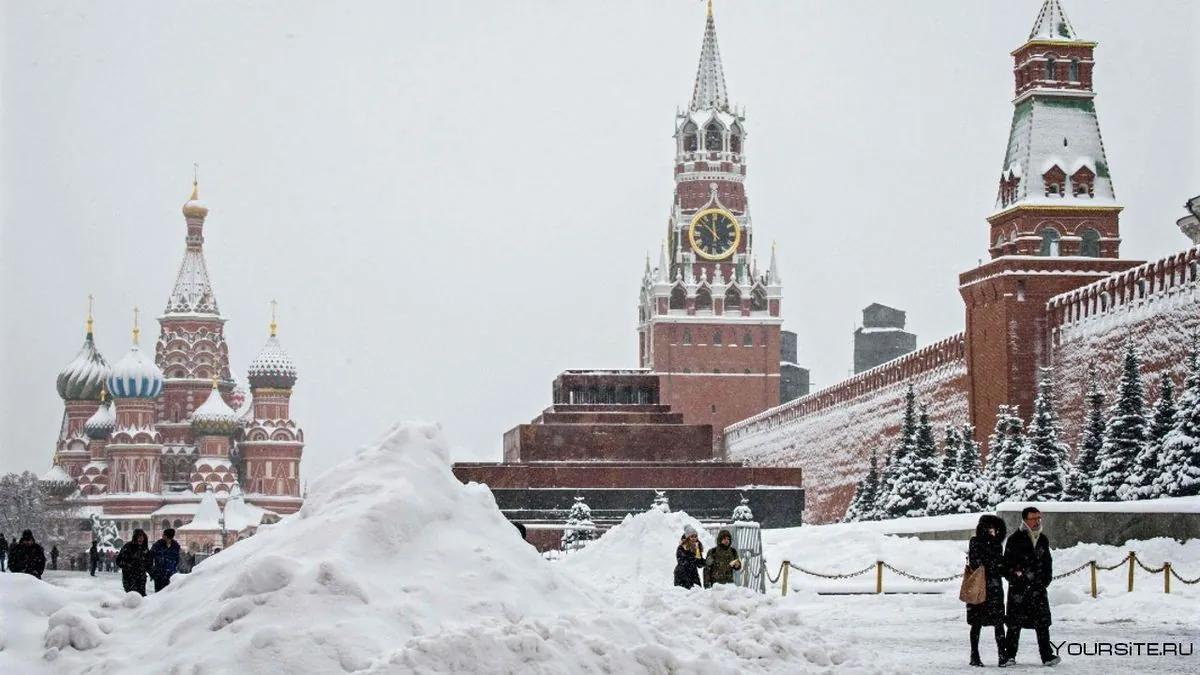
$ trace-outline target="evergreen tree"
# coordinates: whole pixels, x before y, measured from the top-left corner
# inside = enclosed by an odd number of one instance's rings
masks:
[[[1167,435],[1174,429],[1176,418],[1176,406],[1173,383],[1168,372],[1164,372],[1161,378],[1158,399],[1155,403],[1146,442],[1136,461],[1136,467],[1125,484],[1131,499],[1152,499],[1161,496],[1161,492],[1155,481],[1162,472],[1162,458],[1163,448]]]
[[[957,469],[962,442],[959,430],[952,426],[947,426],[943,443],[943,454],[936,482],[932,493],[927,511],[928,515],[944,515],[958,512],[955,507],[958,484]]]
[[[985,474],[989,490],[988,505],[995,505],[1009,499],[1016,498],[1023,492],[1022,479],[1016,472],[1016,459],[1022,454],[1025,443],[1023,422],[1017,413],[1017,406],[1000,405],[993,433],[989,438],[989,453]]]
[[[1023,479],[1018,497],[1023,500],[1054,501],[1062,498],[1067,474],[1065,463],[1068,452],[1065,444],[1060,441],[1060,426],[1056,412],[1056,402],[1053,384],[1049,372],[1044,370],[1040,380],[1027,442],[1016,459],[1014,468],[1016,475]]]
[[[655,490],[655,497],[650,507],[653,510],[658,510],[664,513],[670,513],[669,500],[664,491],[660,490]]]
[[[1130,340],[1124,353],[1122,374],[1118,387],[1116,399],[1110,411],[1104,439],[1099,456],[1099,466],[1093,482],[1091,497],[1092,501],[1114,501],[1132,498],[1126,485],[1130,478],[1130,474],[1136,472],[1136,461],[1145,443],[1147,426],[1145,406],[1145,392],[1139,367],[1140,356]]]
[[[754,516],[749,505],[749,500],[742,495],[739,505],[733,510],[731,518],[735,522],[750,522],[754,521]]]
[[[1178,401],[1174,427],[1162,443],[1161,471],[1153,483],[1160,495],[1173,497],[1200,495],[1200,339],[1194,339],[1188,362],[1188,374],[1185,387]]]
[[[879,517],[892,517],[885,514],[887,504],[893,500],[897,491],[897,473],[902,463],[907,462],[906,457],[912,452],[915,447],[917,433],[917,408],[914,388],[911,382],[906,393],[904,414],[901,429],[900,438],[893,448],[888,449],[881,475],[880,487],[877,493],[876,501],[879,506]]]
[[[844,517],[842,522],[854,522],[878,519],[878,507],[877,500],[879,496],[880,478],[877,463],[877,451],[873,449],[867,474],[857,484],[855,495]]]
[[[562,550],[572,550],[581,548],[596,537],[595,526],[591,519],[591,509],[585,502],[582,496],[577,495],[568,515],[560,545]]]
[[[956,478],[956,489],[953,513],[973,513],[985,510],[988,506],[989,486],[983,472],[979,445],[974,438],[974,427],[964,424],[959,434],[961,442],[955,474]]]
[[[912,446],[896,462],[896,469],[893,475],[895,488],[885,504],[886,517],[917,517],[926,515],[931,492],[936,484],[938,467],[936,444],[926,407],[921,407]]]
[[[1092,484],[1099,466],[1099,455],[1106,429],[1105,408],[1105,395],[1099,390],[1096,372],[1093,364],[1089,369],[1088,389],[1085,398],[1087,406],[1086,420],[1075,462],[1069,474],[1064,498],[1073,501],[1087,501],[1091,499]]]

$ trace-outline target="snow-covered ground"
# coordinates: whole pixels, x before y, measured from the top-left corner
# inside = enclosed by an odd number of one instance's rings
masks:
[[[164,592],[144,598],[121,595],[117,576],[50,572],[43,583],[23,575],[0,574],[0,673],[337,673],[477,672],[526,673],[961,672],[966,660],[966,624],[954,592],[932,595],[817,595],[820,584],[794,572],[789,596],[761,595],[739,588],[685,591],[671,586],[675,547],[684,524],[697,524],[685,514],[653,511],[633,516],[587,548],[554,563],[543,560],[502,517],[486,487],[459,484],[450,473],[445,440],[435,425],[406,424],[314,482],[302,511],[200,564],[193,574],[179,576]],[[1103,575],[1100,599],[1087,598],[1085,573],[1053,586],[1056,640],[1198,640],[1197,587],[1176,586],[1171,596],[1161,594],[1161,578],[1140,575],[1135,593],[1124,593],[1122,571]],[[785,557],[816,571],[847,571],[885,560],[901,568],[933,577],[961,571],[965,543],[927,542],[884,534],[878,526],[841,525],[765,532],[769,566]],[[1147,659],[1064,659],[1067,672],[1195,672],[1200,657]],[[1185,576],[1200,574],[1200,544],[1159,540],[1133,545],[1150,565],[1169,558]],[[1059,570],[1089,559],[1118,560],[1125,552],[1108,547],[1078,547],[1057,553]],[[873,589],[873,573],[848,581],[829,583],[829,590]],[[1032,663],[1032,636],[1027,636],[1021,662]],[[899,580],[888,578],[887,589],[901,589]]]

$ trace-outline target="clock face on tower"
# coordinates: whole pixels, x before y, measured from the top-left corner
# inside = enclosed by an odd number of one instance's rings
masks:
[[[694,215],[689,228],[689,238],[693,249],[700,257],[710,260],[722,260],[729,257],[737,250],[741,236],[741,230],[736,218],[730,213],[722,209],[705,209]]]

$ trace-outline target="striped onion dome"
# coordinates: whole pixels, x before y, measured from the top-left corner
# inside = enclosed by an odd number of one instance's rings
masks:
[[[107,384],[109,393],[115,398],[135,398],[154,399],[162,392],[164,376],[161,370],[150,357],[146,356],[135,341],[128,353],[113,366]]]
[[[105,401],[100,404],[95,412],[84,424],[84,432],[89,438],[94,440],[105,439],[110,436],[116,425],[115,410],[110,401]]]
[[[289,389],[293,387],[297,379],[297,370],[292,360],[282,348],[276,335],[272,332],[264,347],[248,368],[248,381],[253,388],[266,388]]]
[[[193,412],[190,419],[192,430],[198,434],[232,435],[240,425],[240,420],[236,413],[225,403],[215,381],[213,387],[206,401]]]
[[[71,362],[57,375],[57,390],[60,397],[65,400],[100,400],[104,382],[110,371],[109,365],[96,348],[92,332],[88,331],[84,344]]]

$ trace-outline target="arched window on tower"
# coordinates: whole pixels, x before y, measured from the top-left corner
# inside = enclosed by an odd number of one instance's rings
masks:
[[[1044,184],[1044,192],[1045,196],[1053,196],[1062,197],[1065,193],[1065,188],[1066,174],[1058,165],[1053,165],[1043,174]]]
[[[1057,80],[1056,71],[1056,61],[1054,57],[1049,57],[1046,62],[1045,79],[1048,80]]]
[[[719,329],[713,333],[712,342],[713,346],[719,346],[723,344],[723,338],[722,333]]]
[[[682,150],[685,152],[696,152],[698,149],[698,130],[695,124],[689,121],[684,126],[682,132]]]
[[[1040,249],[1038,255],[1043,256],[1054,257],[1059,255],[1059,245],[1060,235],[1058,231],[1052,228],[1047,227],[1040,232],[1041,242]]]
[[[1083,231],[1081,235],[1080,255],[1087,257],[1100,257],[1100,234],[1097,230],[1089,228]]]
[[[1079,73],[1079,58],[1072,58],[1069,65],[1068,79],[1073,82],[1077,82],[1080,80]]]
[[[705,149],[709,151],[721,151],[724,149],[723,136],[723,128],[718,122],[712,121],[705,127]]]
[[[735,154],[739,154],[742,153],[743,138],[743,132],[740,125],[735,124],[731,130],[730,141],[730,151]]]
[[[724,297],[724,314],[740,314],[741,310],[741,294],[735,286],[730,286],[727,290]]]
[[[687,294],[685,289],[681,286],[677,285],[672,289],[669,300],[669,309],[676,310],[681,310],[686,309],[687,304]]]
[[[697,312],[711,312],[713,308],[713,304],[711,292],[708,288],[702,288],[697,291],[695,299],[695,308]]]
[[[751,311],[766,311],[768,307],[767,299],[765,291],[761,288],[755,288],[751,295]]]
[[[683,330],[682,344],[687,345],[692,345],[693,341],[692,333],[690,329],[685,327]]]

